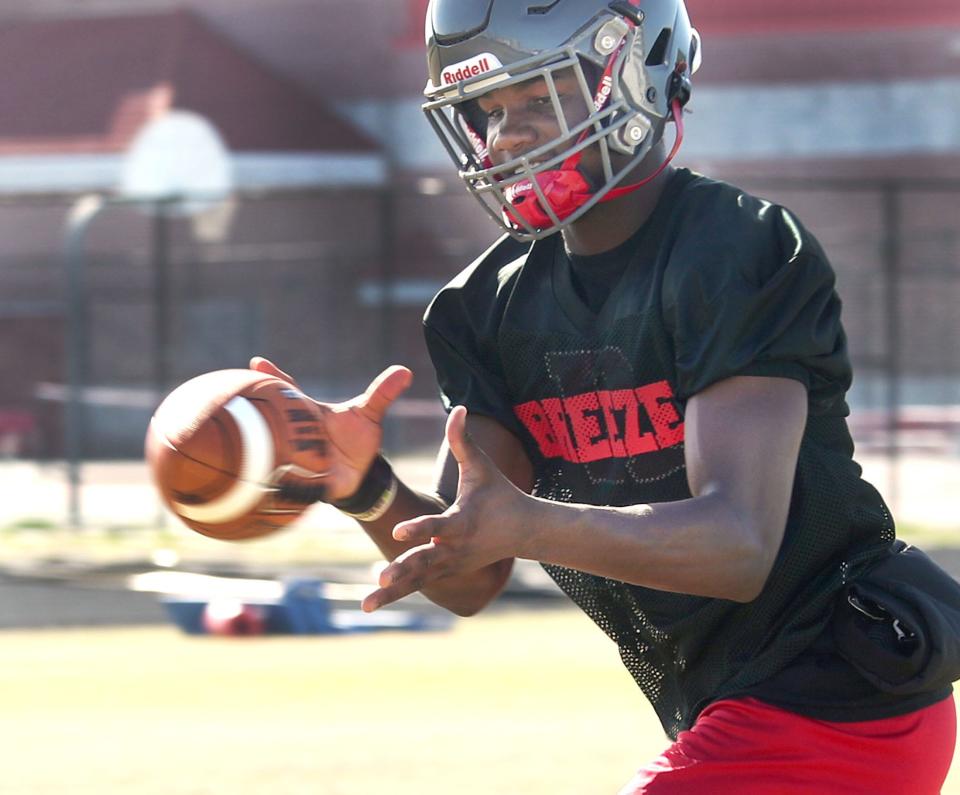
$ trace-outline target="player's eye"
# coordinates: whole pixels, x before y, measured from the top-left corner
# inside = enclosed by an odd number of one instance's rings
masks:
[[[503,116],[503,108],[497,105],[478,102],[476,106],[482,116],[487,120],[496,120]]]

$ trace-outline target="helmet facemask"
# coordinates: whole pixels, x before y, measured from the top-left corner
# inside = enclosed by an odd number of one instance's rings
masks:
[[[478,56],[444,70],[442,85],[428,84],[423,110],[458,168],[461,179],[491,217],[505,230],[520,240],[540,239],[579,219],[598,203],[626,191],[617,187],[660,140],[669,114],[659,114],[655,101],[659,89],[647,80],[647,69],[624,68],[630,59],[646,61],[642,25],[606,9],[567,43],[502,66],[495,55]],[[542,80],[551,100],[558,129],[557,137],[494,166],[487,150],[484,117],[476,112],[476,100],[487,92],[538,79]],[[575,120],[566,115],[557,88],[559,76],[572,75],[582,101]],[[582,155],[593,146],[596,154],[590,156],[601,172],[593,185],[579,165]],[[675,91],[688,93],[685,58],[678,65]],[[676,120],[679,107],[672,108]]]

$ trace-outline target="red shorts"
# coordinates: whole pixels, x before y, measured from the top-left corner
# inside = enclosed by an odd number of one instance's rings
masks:
[[[953,698],[947,698],[931,706],[903,716],[864,722],[827,722],[800,716],[752,699],[719,701],[704,709],[692,729],[681,733],[676,742],[654,761],[639,771],[619,795],[938,795],[949,769],[956,742],[956,711]]]

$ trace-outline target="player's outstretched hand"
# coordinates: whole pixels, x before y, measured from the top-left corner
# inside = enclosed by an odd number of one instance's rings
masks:
[[[398,524],[392,533],[396,540],[415,545],[384,568],[379,579],[379,588],[364,599],[362,609],[370,612],[430,585],[434,581],[475,571],[503,559],[517,557],[522,547],[523,534],[532,526],[531,515],[535,500],[514,486],[470,437],[465,428],[467,409],[458,405],[449,415],[446,426],[446,436],[449,448],[459,466],[459,482],[456,501],[442,514],[421,517]]]
[[[345,402],[332,404],[316,401],[323,414],[330,445],[330,466],[327,484],[327,500],[334,501],[344,499],[354,494],[379,451],[382,443],[382,421],[391,404],[407,389],[412,381],[412,372],[407,368],[394,364],[375,378],[363,394]],[[250,362],[251,369],[281,378],[300,388],[291,376],[263,357],[254,357]]]

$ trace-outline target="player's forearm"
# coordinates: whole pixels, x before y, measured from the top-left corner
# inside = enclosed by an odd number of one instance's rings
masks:
[[[398,482],[396,497],[388,510],[379,518],[372,522],[360,522],[362,527],[387,560],[392,561],[408,549],[412,545],[393,539],[392,532],[396,524],[416,516],[439,514],[447,507],[443,500],[435,495],[422,494],[411,489],[402,482]]]
[[[445,580],[435,581],[420,590],[430,600],[458,615],[467,616],[477,613],[498,595],[510,574],[512,561],[499,562],[475,571]],[[362,527],[388,561],[392,561],[415,545],[411,543],[401,542],[393,538],[392,533],[396,524],[416,517],[441,513],[448,507],[439,496],[418,493],[399,481],[397,495],[389,510],[379,519],[373,522],[361,522]]]
[[[739,514],[721,494],[715,493],[680,501],[618,508],[556,503],[538,499],[520,556],[564,566],[655,589],[748,602],[757,596],[767,579],[776,551],[766,544],[756,522]],[[786,517],[768,517],[769,521],[785,523]]]

